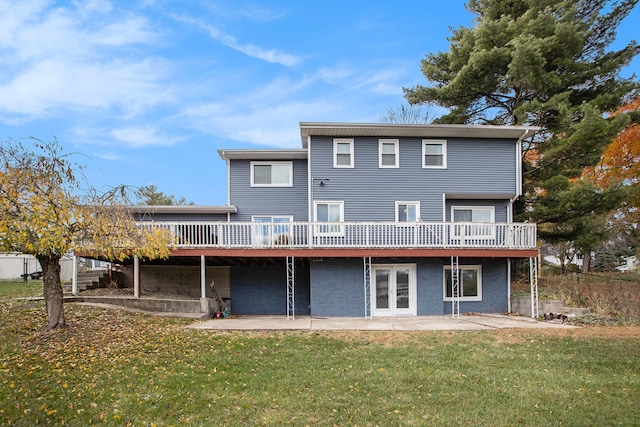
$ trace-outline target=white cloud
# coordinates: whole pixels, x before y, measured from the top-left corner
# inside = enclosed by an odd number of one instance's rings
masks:
[[[132,127],[116,129],[112,130],[110,133],[115,139],[117,143],[133,148],[138,148],[155,145],[170,146],[185,139],[181,137],[174,137],[166,135],[162,135],[158,129],[153,127],[146,126],[144,127]]]
[[[105,151],[101,150],[93,153],[94,156],[101,159],[111,161],[119,161],[117,162],[126,161],[130,158],[129,156],[125,156],[121,154],[111,151]]]
[[[218,94],[216,102],[202,102],[185,108],[175,120],[198,131],[223,139],[231,139],[235,141],[275,147],[300,148],[298,121],[376,121],[380,115],[389,105],[378,106],[370,100],[391,96],[402,97],[401,86],[393,82],[402,78],[403,73],[396,68],[367,70],[362,74],[347,66],[323,67],[311,76],[302,75],[297,78],[280,76],[260,86],[225,95]]]
[[[88,0],[80,1],[74,0],[73,3],[78,9],[83,9],[89,12],[98,11],[96,12],[107,13],[113,10],[113,6],[109,0]]]
[[[331,68],[323,67],[317,73],[317,77],[318,77],[327,82],[333,84],[337,84],[352,76],[353,71],[345,67],[335,67]]]
[[[368,88],[375,93],[382,95],[389,95],[393,96],[398,95],[402,95],[402,81],[406,81],[407,68],[395,67],[393,68],[381,69],[367,76],[363,79],[358,87]]]
[[[145,44],[155,42],[158,38],[158,34],[152,31],[149,24],[146,19],[139,17],[132,17],[121,21],[110,23],[97,31],[91,34],[91,42],[96,45],[103,45],[120,46],[143,43]]]
[[[276,21],[287,15],[286,11],[273,9],[271,3],[268,7],[264,7],[255,3],[248,4],[243,6],[238,4],[239,2],[233,0],[225,2],[219,1],[214,2],[210,1],[203,2],[202,6],[211,14],[218,17],[222,17],[226,20],[234,20],[239,17],[246,20],[260,23]]]
[[[275,78],[264,86],[253,88],[253,90],[242,98],[245,105],[256,105],[263,104],[266,106],[271,106],[286,100],[303,98],[306,96],[305,89],[312,89],[312,85],[318,81],[316,79],[303,76],[296,80],[286,77],[281,76]]]
[[[151,126],[142,124],[112,128],[108,128],[97,126],[76,126],[71,130],[72,135],[67,139],[78,147],[85,147],[89,145],[97,147],[95,155],[99,157],[111,160],[111,159],[122,158],[121,149],[138,149],[156,146],[172,146],[181,142],[188,138],[184,136],[175,136],[174,131],[167,131],[165,127]]]
[[[390,68],[385,68],[374,65],[368,66],[361,64],[358,66],[337,65],[333,67],[324,67],[318,70],[314,78],[320,79],[334,86],[345,88],[348,91],[362,92],[366,91],[385,96],[402,96],[402,89],[403,83],[408,77],[407,68],[396,65]]]
[[[46,1],[26,1],[10,8],[5,1],[0,3],[0,116],[5,124],[66,115],[70,110],[89,113],[91,109],[115,109],[126,116],[131,116],[149,107],[173,100],[170,90],[165,83],[170,74],[169,63],[151,55],[131,58],[126,49],[133,44],[152,44],[158,37],[143,17],[111,15],[112,9],[109,1],[92,0],[87,2],[74,2],[75,8],[58,7]]]
[[[344,121],[346,117],[354,117],[354,110],[349,102],[334,102],[330,99],[323,97],[301,101],[295,100],[257,104],[253,103],[241,106],[228,107],[220,103],[198,105],[184,111],[182,118],[185,123],[202,132],[221,138],[226,138],[241,142],[247,142],[259,145],[284,148],[301,148],[301,143],[298,122],[303,121]]]
[[[47,59],[25,68],[8,83],[0,86],[0,111],[7,115],[17,115],[35,119],[56,116],[60,110],[106,109],[116,106],[124,115],[131,116],[137,114],[141,109],[169,101],[172,97],[169,89],[165,89],[162,84],[162,71],[165,67],[163,61],[153,59],[131,62],[117,60],[107,63],[68,63],[53,59]]]
[[[287,67],[292,67],[301,62],[302,58],[298,56],[289,54],[275,49],[265,49],[250,43],[240,43],[236,38],[221,31],[213,26],[206,23],[201,20],[190,17],[180,16],[172,14],[171,17],[176,21],[198,26],[201,29],[209,34],[211,38],[232,49],[242,53],[250,57],[271,63],[281,64]]]

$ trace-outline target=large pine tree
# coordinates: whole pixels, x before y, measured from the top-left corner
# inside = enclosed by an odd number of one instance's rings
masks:
[[[611,117],[606,113],[615,110],[639,89],[635,78],[622,78],[620,72],[640,51],[638,44],[633,40],[620,50],[611,49],[619,24],[636,5],[637,0],[616,1],[592,0],[470,0],[466,8],[476,15],[472,28],[462,27],[452,30],[449,51],[428,54],[422,62],[422,71],[430,85],[405,89],[406,99],[413,104],[433,104],[448,108],[448,113],[436,119],[435,123],[462,123],[539,126],[542,130],[523,143],[526,163],[524,169],[525,195],[519,205],[519,218],[537,220],[540,236],[550,242],[574,242],[582,252],[591,250],[595,240],[587,237],[590,227],[602,227],[601,223],[592,219],[616,207],[625,193],[621,186],[599,187],[580,180],[583,168],[597,163],[609,142],[630,120],[624,113]]]

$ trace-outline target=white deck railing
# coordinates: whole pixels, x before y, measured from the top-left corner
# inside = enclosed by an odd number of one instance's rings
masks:
[[[241,248],[245,249],[298,248],[475,248],[500,249],[532,249],[536,247],[536,225],[525,223],[477,223],[425,222],[409,223],[387,222],[353,222],[331,223],[297,222],[283,223],[168,221],[164,222],[140,222],[141,226],[168,229],[173,237],[173,246],[180,248]]]

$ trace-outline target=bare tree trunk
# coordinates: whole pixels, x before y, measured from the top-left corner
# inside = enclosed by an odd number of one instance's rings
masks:
[[[37,257],[41,265],[43,273],[43,292],[47,314],[48,329],[52,329],[67,326],[64,318],[63,299],[63,293],[60,276],[60,256],[41,255]]]
[[[590,272],[591,258],[591,252],[587,250],[583,257],[583,263],[582,270],[584,273],[588,273]]]

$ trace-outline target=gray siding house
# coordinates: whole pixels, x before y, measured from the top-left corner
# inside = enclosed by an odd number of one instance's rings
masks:
[[[170,229],[176,238],[171,259],[160,264],[151,262],[142,263],[133,285],[141,294],[147,290],[176,289],[202,301],[213,297],[207,284],[213,280],[236,314],[306,315],[350,317],[452,315],[468,312],[501,313],[510,311],[511,259],[530,258],[533,262],[538,255],[535,224],[513,223],[513,202],[522,193],[521,168],[521,140],[534,129],[526,127],[336,123],[300,123],[301,148],[289,150],[218,150],[228,169],[228,203],[224,206],[202,207],[136,207],[141,223]],[[160,268],[189,269],[189,274],[159,274],[151,272]],[[182,277],[189,277],[189,283],[171,284]]]

